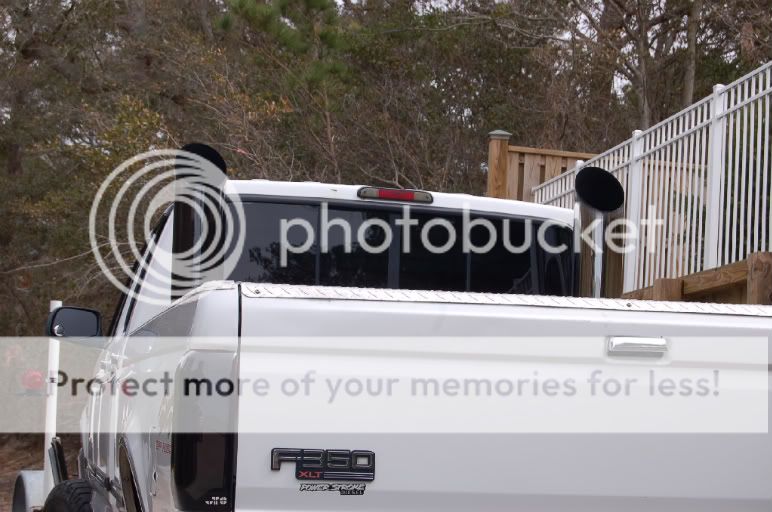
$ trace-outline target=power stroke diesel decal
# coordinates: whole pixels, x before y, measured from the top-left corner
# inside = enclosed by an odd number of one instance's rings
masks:
[[[300,492],[337,492],[341,495],[364,495],[366,488],[366,483],[301,483],[299,489]]]
[[[282,462],[295,462],[295,475],[298,480],[326,480],[373,481],[375,470],[375,455],[373,451],[359,450],[340,450],[273,448],[271,454],[271,469],[275,471],[280,470]]]

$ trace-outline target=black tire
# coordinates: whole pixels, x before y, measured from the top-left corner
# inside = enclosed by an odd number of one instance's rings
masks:
[[[54,487],[48,496],[43,507],[43,512],[93,512],[91,506],[92,488],[86,480],[75,479],[63,481]]]

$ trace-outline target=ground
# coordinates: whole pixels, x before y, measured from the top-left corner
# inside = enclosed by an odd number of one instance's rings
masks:
[[[0,511],[10,511],[12,491],[17,472],[22,469],[41,469],[43,465],[43,434],[0,434],[0,460],[2,464],[0,468]],[[80,438],[76,435],[63,435],[62,440],[65,449],[68,471],[72,474],[77,472],[76,466],[77,454],[80,447]]]

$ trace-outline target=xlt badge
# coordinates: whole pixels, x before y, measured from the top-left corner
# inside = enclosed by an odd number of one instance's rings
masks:
[[[273,448],[271,454],[271,470],[279,471],[282,462],[295,462],[295,475],[298,480],[340,480],[373,481],[375,469],[375,455],[373,451],[359,450],[340,450]]]

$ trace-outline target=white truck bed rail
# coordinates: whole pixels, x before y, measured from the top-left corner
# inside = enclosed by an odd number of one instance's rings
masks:
[[[549,296],[413,290],[291,285],[243,283],[242,288],[244,295],[251,298],[294,298],[328,300],[345,300],[438,303],[526,306],[627,311],[688,313],[772,317],[772,306],[677,302],[650,301],[617,299],[601,299]]]

